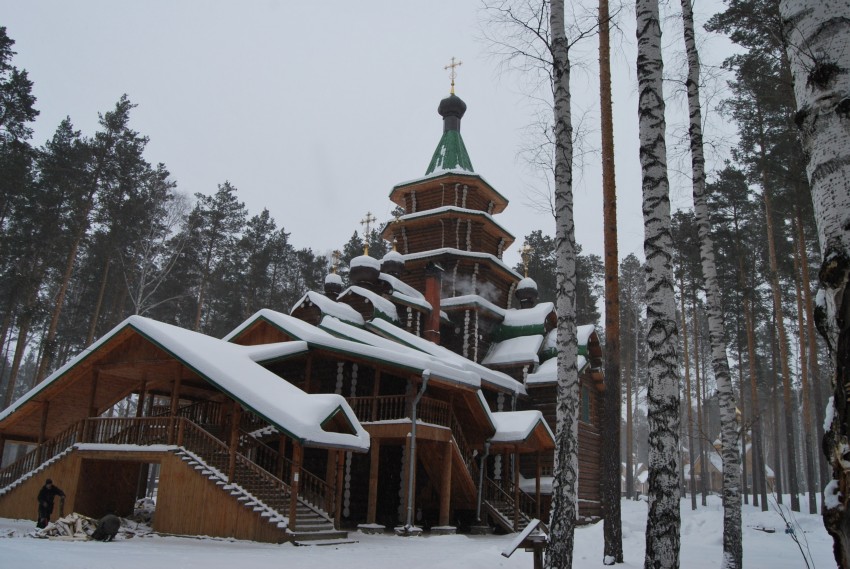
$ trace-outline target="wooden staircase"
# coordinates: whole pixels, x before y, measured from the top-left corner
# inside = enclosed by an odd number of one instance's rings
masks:
[[[318,540],[338,542],[347,538],[347,532],[335,530],[333,518],[320,506],[328,494],[314,491],[319,478],[302,469],[303,479],[313,481],[312,500],[302,496],[297,496],[295,528],[287,527],[291,495],[290,486],[240,453],[231,453],[231,449],[217,437],[186,418],[176,417],[156,417],[152,418],[90,418],[81,421],[0,471],[0,496],[10,492],[22,482],[74,450],[79,443],[147,445],[176,443],[174,451],[189,466],[261,516],[280,529],[286,529],[296,543]]]
[[[494,480],[486,478],[484,482],[485,490],[482,506],[489,515],[492,521],[508,533],[519,532],[525,529],[534,517],[533,510],[535,506],[532,498],[520,491],[520,502],[518,507],[513,495],[505,490]]]

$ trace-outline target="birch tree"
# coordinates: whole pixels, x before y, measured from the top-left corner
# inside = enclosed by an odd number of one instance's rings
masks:
[[[705,189],[705,163],[703,151],[702,118],[699,87],[700,73],[699,57],[696,45],[693,13],[691,0],[681,0],[684,37],[688,62],[687,92],[689,111],[689,125],[693,196],[695,215],[699,233],[702,271],[706,293],[712,365],[716,381],[721,423],[721,454],[723,466],[723,496],[724,518],[722,567],[726,569],[740,568],[742,563],[741,509],[740,482],[740,456],[738,446],[738,424],[736,416],[736,403],[729,370],[722,302],[718,280],[713,242],[710,232],[710,221]]]
[[[558,367],[556,444],[550,528],[551,532],[546,555],[546,567],[564,569],[572,567],[573,543],[577,509],[578,455],[578,417],[579,385],[576,361],[577,351],[575,312],[575,245],[572,186],[572,133],[569,84],[570,74],[569,47],[566,37],[563,0],[551,0],[549,17],[555,142],[555,190],[557,275]]]
[[[807,173],[811,188],[822,258],[819,276],[821,287],[819,328],[823,331],[834,358],[832,413],[828,413],[829,428],[823,445],[832,465],[832,479],[825,490],[824,519],[826,529],[833,536],[836,562],[842,567],[850,567],[850,467],[849,456],[850,408],[846,403],[850,390],[850,257],[850,4],[845,0],[783,0],[780,6],[793,76],[797,111],[796,120],[808,160]]]
[[[672,248],[669,191],[665,134],[665,106],[662,89],[662,73],[661,34],[658,0],[636,0],[638,54],[637,59],[638,92],[639,102],[638,111],[645,233],[644,248],[647,266],[647,317],[649,460],[649,511],[647,520],[645,565],[647,569],[679,568],[680,533],[678,447],[680,398],[679,394],[678,341],[671,256]]]

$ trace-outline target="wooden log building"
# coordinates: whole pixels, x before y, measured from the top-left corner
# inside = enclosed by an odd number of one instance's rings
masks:
[[[439,104],[445,130],[424,177],[393,187],[389,198],[406,212],[383,230],[383,236],[399,246],[380,261],[365,255],[352,260],[347,289],[337,274],[327,276],[324,291],[307,292],[287,314],[262,309],[221,340],[140,317],[130,317],[0,414],[0,457],[5,443],[23,443],[32,447],[25,456],[0,468],[0,516],[35,519],[37,489],[50,477],[67,492],[66,510],[93,516],[131,514],[135,501],[156,489],[155,530],[163,533],[223,536],[274,542],[344,538],[347,530],[448,533],[490,526],[518,532],[533,518],[547,518],[554,450],[556,365],[554,305],[536,302],[536,285],[507,266],[501,256],[515,238],[493,219],[509,202],[473,170],[459,131],[466,104],[453,94]],[[578,327],[581,390],[579,515],[587,520],[600,517],[600,395],[603,389],[602,352],[593,326]],[[136,405],[133,417],[112,417],[112,409],[123,400]]]

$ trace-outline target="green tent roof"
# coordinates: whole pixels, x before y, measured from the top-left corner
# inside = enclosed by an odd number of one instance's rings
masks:
[[[425,175],[427,176],[437,171],[460,170],[474,172],[473,167],[459,130],[446,130],[440,140],[431,160]]]

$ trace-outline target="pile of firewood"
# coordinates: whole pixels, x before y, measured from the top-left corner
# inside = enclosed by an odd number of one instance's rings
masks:
[[[88,540],[97,527],[98,520],[76,513],[72,513],[49,524],[44,528],[36,530],[29,534],[33,537],[45,539],[78,540]],[[151,533],[153,529],[148,525],[121,518],[121,527],[114,539],[127,539],[145,536]]]

